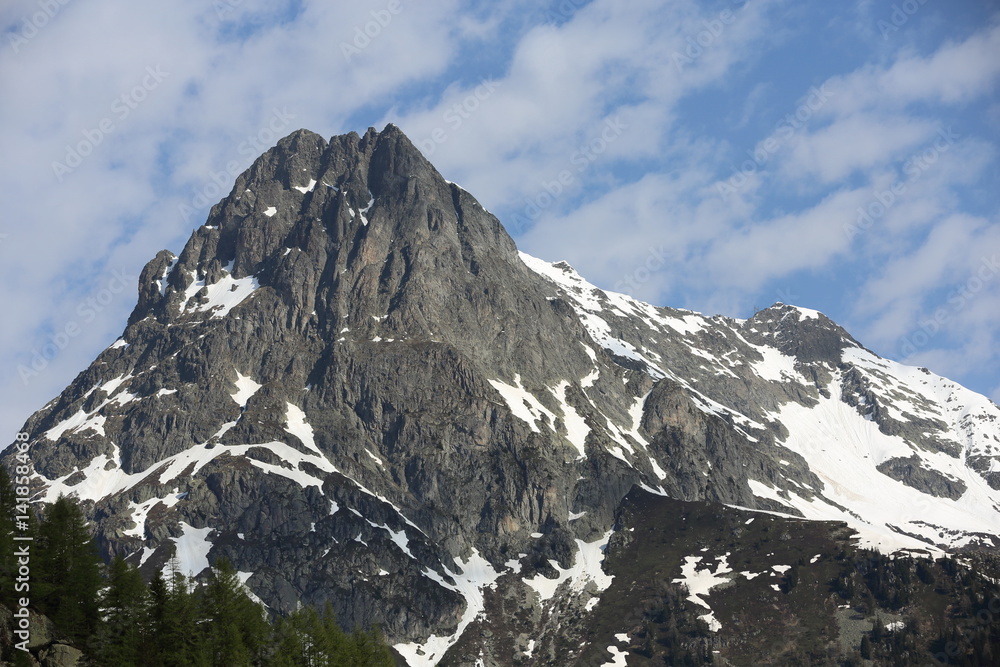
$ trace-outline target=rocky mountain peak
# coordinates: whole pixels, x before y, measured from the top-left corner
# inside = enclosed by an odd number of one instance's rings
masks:
[[[362,138],[352,132],[329,141],[302,129],[283,139],[240,176],[229,196],[213,208],[205,225],[195,231],[178,258],[163,252],[145,267],[140,280],[140,299],[130,319],[131,325],[151,316],[163,325],[184,320],[188,313],[226,309],[222,303],[243,284],[269,288],[282,303],[282,312],[300,329],[313,325],[321,337],[333,337],[346,327],[352,331],[372,329],[371,320],[385,320],[379,328],[389,328],[394,339],[415,337],[465,344],[470,328],[481,329],[492,339],[476,341],[479,347],[494,347],[492,338],[512,339],[513,332],[502,324],[518,312],[551,310],[528,284],[530,280],[513,243],[500,223],[463,189],[444,180],[397,127],[390,125],[380,133],[371,128]],[[537,329],[556,324],[542,314]]]
[[[746,329],[753,340],[769,343],[800,362],[825,362],[835,367],[840,363],[844,349],[848,347],[863,347],[849,333],[821,312],[777,302],[769,308],[759,311],[746,322]]]
[[[297,130],[255,161],[177,255],[162,250],[141,271],[138,302],[125,330],[61,395],[29,418],[23,429],[32,438],[32,482],[40,499],[73,493],[85,503],[105,555],[124,553],[148,574],[176,555],[195,576],[217,557],[233,561],[250,589],[276,611],[329,601],[348,627],[379,622],[411,664],[436,664],[491,605],[514,605],[556,656],[564,633],[544,619],[585,618],[611,582],[600,566],[622,502],[630,491],[847,523],[868,546],[933,553],[999,546],[1000,408],[943,378],[880,358],[819,312],[777,303],[745,321],[652,305],[591,285],[565,262],[553,264],[519,253],[500,222],[459,186],[445,181],[397,127],[331,137]],[[527,640],[507,638],[495,655],[525,650]]]

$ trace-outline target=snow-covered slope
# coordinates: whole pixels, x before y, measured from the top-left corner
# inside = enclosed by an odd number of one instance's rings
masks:
[[[563,261],[551,264],[522,253],[521,257],[528,267],[555,285],[577,313],[593,340],[612,354],[640,364],[653,379],[666,378],[682,385],[700,409],[728,417],[734,428],[752,442],[773,433],[773,442],[789,455],[778,460],[789,471],[778,479],[756,479],[751,470],[748,483],[755,495],[794,515],[811,519],[845,521],[860,533],[861,543],[887,551],[910,549],[936,552],[1000,545],[1000,408],[984,397],[925,370],[883,359],[865,349],[818,311],[778,304],[745,321],[650,306],[626,295],[602,291],[585,280]],[[840,339],[839,350],[806,361],[782,350],[781,340],[816,335],[808,329],[819,329]],[[778,399],[752,391],[740,391],[740,385],[761,382],[782,385]],[[822,482],[817,486],[802,480],[801,469],[787,468],[793,456]]]
[[[519,252],[501,224],[460,187],[446,182],[401,132],[391,127],[327,139],[306,131],[295,132],[253,164],[178,254],[163,250],[141,272],[138,302],[125,331],[53,401],[27,419],[37,500],[72,494],[83,500],[104,553],[125,553],[149,575],[175,555],[192,571],[226,556],[250,590],[276,612],[329,601],[349,626],[379,624],[412,665],[435,665],[446,654],[479,655],[468,636],[497,600],[515,600],[539,644],[512,639],[524,656],[551,648],[564,620],[592,613],[615,584],[601,568],[622,502],[636,487],[671,499],[846,522],[880,550],[952,551],[996,546],[1000,528],[1000,411],[992,402],[935,375],[880,359],[820,312],[777,304],[744,321],[655,306],[592,286],[565,263],[550,264]],[[740,568],[705,557],[688,575],[710,567],[719,579]]]

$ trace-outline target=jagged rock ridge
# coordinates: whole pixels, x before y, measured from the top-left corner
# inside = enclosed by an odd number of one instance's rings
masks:
[[[445,180],[393,125],[330,139],[300,129],[259,158],[194,233],[179,256],[163,250],[141,271],[138,302],[123,334],[55,400],[27,420],[40,498],[71,492],[87,502],[104,552],[128,554],[148,572],[176,553],[195,574],[222,555],[237,565],[250,589],[276,611],[331,600],[345,625],[380,623],[411,664],[435,664],[484,608],[483,596],[498,588],[539,611],[566,597],[587,611],[609,583],[599,566],[621,500],[636,484],[654,494],[847,522],[871,545],[935,552],[997,547],[1000,528],[1000,410],[987,399],[933,374],[878,358],[821,313],[779,304],[742,321],[653,306],[591,286],[564,263],[550,264],[519,253],[499,222],[462,188]]]

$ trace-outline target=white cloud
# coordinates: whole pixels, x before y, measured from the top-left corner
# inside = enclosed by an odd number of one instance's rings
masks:
[[[889,67],[867,65],[850,74],[835,77],[828,82],[835,95],[827,111],[847,115],[869,108],[901,108],[916,102],[938,103],[950,105],[960,104],[995,91],[997,79],[1000,75],[1000,60],[995,56],[1000,50],[1000,25],[993,25],[960,42],[953,42],[946,44],[930,55],[907,54],[900,57]]]
[[[631,160],[656,157],[669,148],[662,139],[672,127],[675,105],[689,92],[719,81],[735,65],[750,58],[773,29],[766,19],[768,11],[782,2],[733,3],[711,12],[688,0],[669,3],[650,1],[630,3],[595,0],[574,13],[566,23],[540,25],[528,31],[516,46],[506,75],[490,82],[497,89],[484,96],[480,80],[449,88],[435,104],[411,113],[391,116],[441,169],[477,194],[490,207],[533,196],[573,163],[574,155],[601,135],[606,120],[619,118],[633,130],[622,133],[601,155],[602,163],[627,155]],[[481,96],[475,110],[458,116],[449,113],[458,103]],[[443,140],[433,140],[435,129]],[[687,51],[694,42],[698,50]]]
[[[780,166],[785,179],[797,180],[807,177],[814,177],[824,184],[839,182],[858,172],[882,166],[900,154],[917,146],[936,131],[935,124],[931,121],[896,116],[884,117],[866,113],[859,113],[835,122],[813,132],[800,134]]]
[[[136,274],[161,246],[177,250],[208,210],[205,205],[187,220],[178,208],[199,195],[221,198],[212,178],[231,184],[228,161],[241,169],[281,135],[303,126],[328,135],[396,121],[448,177],[461,183],[489,207],[531,219],[519,242],[529,252],[551,259],[566,258],[592,280],[610,288],[632,279],[627,291],[655,302],[732,313],[780,283],[820,270],[847,283],[864,270],[857,293],[866,305],[841,311],[879,345],[893,346],[934,307],[934,300],[994,238],[995,221],[970,208],[968,193],[996,206],[986,176],[997,166],[995,140],[956,122],[961,138],[929,165],[871,228],[851,237],[844,230],[877,193],[905,176],[904,165],[970,104],[982,102],[984,123],[1000,124],[994,95],[1000,71],[1000,27],[991,24],[971,36],[931,50],[861,54],[862,66],[831,77],[848,59],[830,65],[806,48],[796,66],[817,74],[799,90],[786,91],[785,71],[765,64],[770,50],[804,36],[831,36],[826,14],[785,2],[612,1],[572,2],[573,8],[546,22],[545,7],[519,0],[476,5],[455,0],[418,5],[409,0],[388,21],[368,26],[387,3],[313,2],[278,4],[247,0],[218,15],[214,4],[191,0],[143,6],[110,0],[68,3],[16,52],[5,39],[0,45],[0,75],[8,102],[0,106],[0,136],[5,147],[0,251],[4,304],[14,314],[0,334],[0,364],[9,370],[0,424],[9,429],[56,393],[118,334],[135,299],[135,284],[120,294],[26,387],[14,370],[55,331],[80,318],[78,304],[105,289],[113,269]],[[729,176],[731,143],[761,146],[776,131],[753,135],[782,93],[804,105],[825,79],[832,94],[726,199],[715,185]],[[959,371],[961,357],[982,361],[996,332],[993,286],[954,315],[969,336],[942,334],[921,351]],[[60,183],[51,166],[108,118],[115,126]],[[121,118],[111,105],[143,82],[149,66],[169,73]],[[14,0],[0,9],[8,38],[39,6],[34,0]],[[543,200],[565,170],[571,177],[559,195],[528,217],[524,207]],[[671,260],[637,283],[637,269],[663,248]],[[704,105],[720,100],[733,107],[714,121]],[[735,94],[745,77],[758,77],[743,100]]]
[[[108,0],[68,4],[16,53],[5,39],[0,50],[0,74],[8,103],[0,106],[0,131],[8,158],[0,165],[5,238],[0,246],[6,309],[13,313],[0,335],[0,363],[7,371],[4,425],[10,430],[57,392],[119,333],[135,301],[135,281],[94,319],[84,323],[78,311],[80,301],[101,293],[111,271],[120,267],[135,275],[160,247],[177,248],[208,211],[204,206],[189,220],[178,209],[212,184],[213,172],[228,182],[216,199],[227,193],[235,176],[224,171],[228,161],[236,161],[241,169],[277,139],[303,125],[327,134],[342,132],[345,119],[362,108],[394,95],[404,85],[440,74],[455,53],[454,1],[418,7],[409,2],[350,63],[339,45],[354,40],[354,28],[372,20],[370,8],[351,3],[306,3],[295,20],[280,19],[267,2],[238,3],[220,19],[213,4],[190,0],[144,6]],[[72,321],[82,330],[24,385],[16,370]],[[52,162],[66,162],[67,146],[88,154],[70,172],[56,175]],[[36,3],[21,3],[1,15],[9,26],[38,8]],[[276,108],[295,116],[275,133],[266,131]],[[249,136],[267,139],[252,150],[240,150]],[[154,86],[147,67],[161,72]],[[254,19],[248,30],[240,20]]]

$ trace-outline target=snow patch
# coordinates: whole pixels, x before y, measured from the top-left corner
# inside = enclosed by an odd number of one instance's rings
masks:
[[[365,208],[359,210],[359,216],[363,225],[366,226],[370,223],[365,215],[370,209],[374,203],[375,199],[372,196]]]
[[[483,593],[484,588],[496,589],[496,579],[501,575],[473,548],[472,555],[466,560],[454,559],[461,574],[454,573],[450,568],[445,568],[456,584],[447,583],[438,573],[428,569],[423,573],[443,587],[456,592],[466,599],[466,607],[455,633],[449,636],[439,636],[433,635],[421,644],[415,642],[398,644],[393,647],[407,662],[411,667],[431,667],[441,660],[447,650],[459,640],[466,629],[483,611],[485,607]]]
[[[753,348],[763,356],[763,360],[753,362],[752,367],[755,373],[764,380],[782,383],[794,381],[799,383],[806,384],[806,379],[794,368],[795,358],[784,354],[775,348],[765,345],[752,345]]]
[[[307,423],[305,413],[297,406],[291,403],[286,403],[286,422],[285,431],[297,437],[304,445],[318,456],[323,457],[323,453],[315,443],[313,428]]]
[[[730,578],[721,576],[733,572],[727,561],[728,554],[716,558],[717,564],[714,572],[709,568],[698,571],[698,565],[704,557],[698,556],[687,556],[681,569],[682,577],[673,580],[673,583],[680,583],[686,586],[689,594],[686,599],[709,610],[707,614],[698,616],[708,624],[710,631],[717,632],[723,627],[715,618],[710,606],[703,598],[708,595],[712,588],[728,582]]]
[[[130,502],[130,511],[133,520],[137,525],[133,528],[123,531],[123,534],[143,539],[145,535],[145,523],[149,513],[153,508],[159,504],[163,504],[168,509],[174,506],[181,500],[182,494],[174,493],[165,497],[149,499],[141,503]]]
[[[522,386],[520,376],[518,373],[515,377],[515,385],[509,385],[499,380],[489,380],[490,384],[501,394],[514,416],[527,423],[533,432],[540,432],[536,423],[544,414],[552,424],[555,419],[555,415],[541,404],[535,397]]]
[[[549,563],[559,574],[555,579],[549,579],[540,574],[530,579],[522,577],[522,581],[538,593],[541,600],[545,601],[554,597],[560,585],[568,581],[572,592],[581,593],[589,583],[593,583],[598,592],[603,592],[612,584],[613,576],[604,573],[601,566],[606,548],[612,531],[608,531],[599,539],[590,543],[577,539],[576,541],[578,548],[572,565],[566,569],[561,568],[557,561],[549,559]]]
[[[159,292],[161,296],[165,295],[168,284],[168,278],[173,269],[179,261],[179,257],[175,257],[165,268],[161,278],[157,281],[159,289]]]
[[[238,406],[245,408],[250,398],[263,386],[248,376],[244,376],[237,370],[237,379],[235,383],[237,390],[236,394],[230,394],[231,398],[235,401]]]
[[[315,179],[310,179],[308,185],[304,186],[293,186],[293,189],[300,191],[303,194],[313,191],[317,182]]]
[[[191,284],[186,288],[180,307],[180,313],[211,312],[211,318],[216,319],[224,317],[235,307],[241,303],[261,286],[255,275],[238,279],[234,278],[229,271],[232,261],[223,268],[225,274],[216,282],[207,286],[205,279],[199,279],[194,271],[190,273],[192,280]],[[191,304],[190,300],[204,288],[206,292],[205,302]]]
[[[585,457],[585,440],[591,429],[581,415],[567,401],[566,393],[570,385],[569,381],[563,381],[553,390],[563,412],[563,422],[567,430],[567,438],[578,451],[581,459]]]
[[[994,509],[999,497],[979,474],[967,466],[962,458],[956,459],[943,453],[917,450],[902,438],[883,434],[876,423],[867,420],[852,406],[842,400],[842,374],[837,370],[829,386],[830,398],[821,397],[812,409],[791,401],[769,416],[787,427],[789,434],[781,445],[802,456],[823,485],[811,499],[790,491],[786,499],[778,496],[776,490],[754,481],[750,483],[754,495],[775,500],[797,510],[807,519],[844,521],[859,533],[862,545],[888,553],[898,550],[928,550],[935,553],[977,543],[974,533],[1000,534],[1000,516]],[[882,474],[876,469],[879,464],[895,457],[907,458],[916,454],[928,468],[963,482],[968,490],[956,500],[931,496]],[[908,369],[917,377],[912,382],[928,381],[928,388],[935,380],[920,371],[875,358],[872,354],[854,347],[843,352],[845,361],[875,365],[880,364],[898,378]],[[972,399],[962,396],[961,404],[968,406]],[[936,405],[948,405],[947,399],[938,399]]]
[[[208,540],[208,535],[214,530],[210,527],[198,529],[184,522],[179,522],[179,527],[183,530],[182,535],[174,540],[179,571],[184,574],[193,576],[198,574],[210,566],[208,556],[213,544]],[[164,568],[164,576],[169,576],[169,562]]]
[[[610,646],[606,649],[611,654],[613,659],[611,661],[603,663],[602,667],[627,667],[626,657],[629,655],[627,651],[621,651],[615,646]]]

